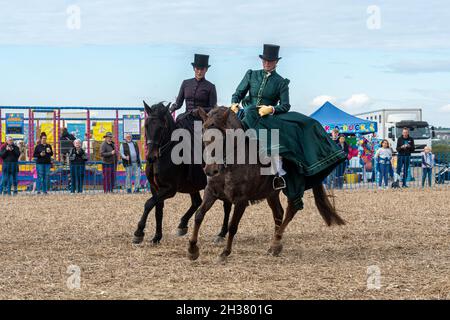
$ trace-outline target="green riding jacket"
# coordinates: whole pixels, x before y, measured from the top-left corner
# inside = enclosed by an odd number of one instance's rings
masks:
[[[323,182],[324,178],[329,175],[335,167],[346,159],[345,155],[330,138],[319,122],[298,112],[290,112],[289,93],[289,80],[282,77],[274,70],[269,74],[263,70],[252,71],[248,70],[232,97],[232,103],[242,103],[243,109],[237,114],[246,128],[263,129],[279,129],[279,145],[277,145],[278,153],[281,157],[290,161],[284,161],[283,166],[287,173],[285,177],[287,186],[283,191],[299,210],[303,207],[302,199],[304,191]],[[274,107],[274,114],[261,117],[259,116],[257,107],[263,105],[269,105]],[[273,148],[267,152],[273,154]],[[270,138],[268,142],[270,146]]]

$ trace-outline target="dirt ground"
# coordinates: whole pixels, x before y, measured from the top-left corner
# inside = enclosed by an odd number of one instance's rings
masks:
[[[336,192],[336,204],[347,226],[327,228],[315,208],[311,192],[305,195],[305,209],[297,215],[288,228],[284,241],[284,250],[280,257],[273,257],[266,254],[273,232],[272,216],[265,202],[249,207],[241,222],[233,252],[225,264],[219,263],[217,258],[223,248],[212,241],[222,222],[222,207],[218,202],[206,216],[200,235],[200,258],[193,262],[186,258],[188,237],[177,237],[175,233],[179,218],[188,206],[188,195],[179,195],[165,204],[164,237],[161,245],[155,247],[148,244],[154,232],[154,215],[150,215],[145,242],[142,246],[133,246],[130,241],[148,195],[89,195],[75,196],[65,195],[0,197],[0,299],[450,299],[450,189],[429,191],[407,190]],[[80,289],[73,289],[75,275],[67,272],[72,264],[80,268]]]

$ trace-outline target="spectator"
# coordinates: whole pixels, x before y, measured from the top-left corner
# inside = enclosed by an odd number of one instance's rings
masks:
[[[424,147],[424,152],[421,153],[422,163],[422,173],[423,171],[422,178],[422,188],[424,188],[426,179],[428,176],[428,184],[430,188],[432,184],[432,168],[434,167],[435,159],[434,155],[431,150],[432,149],[428,146]]]
[[[85,152],[87,155],[92,156],[93,152],[93,144],[94,140],[92,138],[88,139],[88,135],[86,132],[84,136],[84,141],[82,143],[82,148]],[[88,151],[88,147],[89,145],[89,149]]]
[[[40,194],[42,190],[43,194],[47,194],[49,188],[50,182],[50,176],[51,162],[53,154],[51,145],[47,144],[47,137],[45,133],[41,133],[40,138],[40,142],[35,148],[33,156],[36,158],[36,165],[38,177],[37,184],[37,193]]]
[[[338,188],[341,189],[343,188],[344,179],[344,175],[346,168],[347,164],[347,160],[346,160],[338,165],[335,170],[336,173],[337,185]],[[349,148],[347,142],[346,144],[346,139],[345,135],[341,134],[338,139],[337,142],[338,147],[345,153],[346,157],[346,159],[348,159]]]
[[[0,178],[0,196],[3,192],[3,175],[1,175]],[[6,147],[6,143],[2,143],[0,140],[0,151],[5,145]],[[0,164],[4,163],[3,162],[3,160],[0,156]]]
[[[23,141],[19,141],[18,144],[18,145],[20,152],[19,161],[26,161],[27,155],[27,150]]]
[[[337,142],[339,138],[339,129],[335,128],[334,128],[331,133],[331,137],[333,141]]]
[[[2,171],[2,186],[3,194],[11,195],[11,188],[13,185],[14,191],[14,195],[17,194],[17,183],[18,165],[18,161],[20,154],[19,148],[15,145],[12,137],[8,136],[6,139],[6,143],[0,150],[0,156],[3,160]]]
[[[384,188],[388,188],[388,178],[390,173],[391,167],[392,154],[392,150],[390,147],[388,140],[384,139],[381,143],[381,148],[378,149],[375,154],[375,160],[377,164],[379,174],[378,185],[381,190],[383,181],[384,181]]]
[[[399,175],[403,172],[402,183],[402,187],[407,188],[407,180],[409,169],[411,154],[415,148],[414,143],[414,139],[409,136],[409,129],[405,127],[402,132],[402,136],[398,139],[397,144],[398,159],[397,162],[397,174]]]
[[[87,156],[85,152],[81,147],[81,142],[78,138],[74,142],[74,146],[71,151],[69,155],[70,166],[71,178],[71,193],[75,193],[75,191],[82,194],[83,188],[84,179],[85,171],[85,163],[87,160]]]
[[[115,145],[112,140],[113,136],[111,132],[107,132],[104,137],[105,141],[101,145],[100,150],[100,154],[102,158],[103,178],[103,185],[105,193],[112,192],[114,188],[116,175],[117,155],[116,156]]]
[[[62,134],[61,135],[60,140],[68,140],[73,141],[77,139],[73,136],[73,135],[68,132],[67,128],[63,128],[62,130]]]
[[[31,192],[32,193],[34,193],[36,190],[36,186],[38,178],[36,166],[32,169],[31,173],[33,178],[33,186]]]
[[[123,161],[123,165],[126,170],[126,183],[127,193],[132,193],[132,175],[134,175],[134,191],[135,193],[139,192],[141,172],[141,162],[140,157],[139,148],[136,142],[132,141],[132,136],[130,133],[126,133],[125,138],[125,142],[121,144],[120,149],[120,154]]]

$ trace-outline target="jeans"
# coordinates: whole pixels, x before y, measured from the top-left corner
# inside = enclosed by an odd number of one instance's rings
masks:
[[[116,165],[114,164],[105,164],[105,162],[102,166],[103,180],[103,188],[105,193],[112,192],[114,188],[115,184],[116,171],[115,173]]]
[[[380,162],[378,166],[379,170],[379,176],[378,185],[381,187],[384,180],[384,184],[387,188],[388,184],[388,181],[389,173],[391,169],[391,165],[390,163],[386,163]]]
[[[397,166],[397,173],[399,176],[402,172],[403,173],[402,182],[403,186],[407,186],[407,180],[410,162],[410,156],[408,155],[398,155]]]
[[[82,193],[85,173],[85,165],[83,164],[72,164],[70,165],[71,179],[71,193],[75,193],[75,191],[79,193]]]
[[[15,162],[4,162],[2,168],[2,192],[7,193],[9,196],[11,193],[11,189],[13,186],[14,190],[14,193],[17,193],[17,186],[18,164]]]
[[[36,164],[37,173],[38,175],[37,183],[36,187],[38,193],[39,192],[47,193],[48,190],[50,186],[50,174],[51,164]]]
[[[425,185],[426,178],[428,175],[428,184],[430,188],[432,184],[432,168],[422,168],[422,187],[426,186]]]
[[[134,162],[130,165],[126,167],[126,187],[127,191],[131,191],[132,187],[132,177],[134,174],[134,178],[135,188],[134,186],[135,191],[139,190],[140,186],[141,170],[140,165]]]
[[[337,166],[335,170],[336,172],[336,181],[337,179],[336,186],[337,188],[342,189],[343,187],[344,179],[344,175],[347,164],[347,161],[346,161],[342,163],[341,163]]]

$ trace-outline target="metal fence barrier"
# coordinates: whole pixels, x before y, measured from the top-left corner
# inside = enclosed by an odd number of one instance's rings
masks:
[[[126,184],[126,171],[121,162],[117,166],[114,174],[107,175],[101,162],[88,162],[83,165],[70,165],[55,161],[50,168],[47,189],[51,193],[68,193],[72,192],[97,193],[108,191],[108,184],[114,193],[126,193],[132,191],[149,192],[150,186],[145,175],[145,162],[141,166],[140,176],[136,184],[135,176],[131,175],[132,184],[131,189]],[[348,190],[385,188],[385,184],[380,185],[381,172],[380,167],[374,159],[369,166],[362,163],[356,158],[335,169],[323,182],[330,189],[341,189]],[[429,182],[431,182],[431,188],[446,188],[450,186],[450,154],[435,154],[435,162],[431,170],[431,174],[424,180],[424,171],[421,158],[409,158],[409,168],[407,172],[407,186],[413,188],[422,188],[423,184],[425,188],[429,188]],[[2,169],[0,175],[0,193],[7,194],[17,190],[19,194],[30,194],[37,193],[39,187],[37,170],[35,162],[19,162],[17,167],[18,171],[17,182],[13,181],[6,169],[6,165],[1,165]],[[402,187],[403,173],[397,174],[397,161],[395,156],[388,172],[388,188]]]

